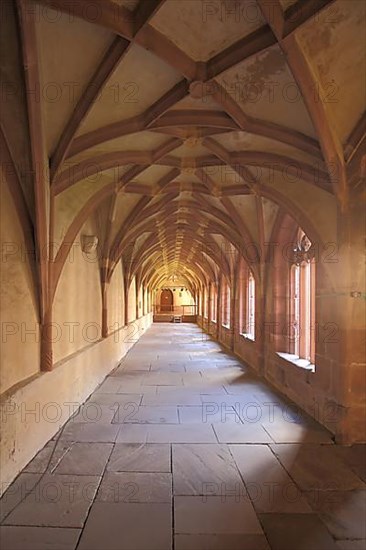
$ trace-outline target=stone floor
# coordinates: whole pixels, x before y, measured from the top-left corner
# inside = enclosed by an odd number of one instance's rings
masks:
[[[365,550],[365,446],[345,448],[334,445],[329,433],[282,398],[234,357],[226,354],[218,344],[207,339],[195,325],[157,324],[149,330],[53,440],[49,442],[28,465],[4,495],[1,505],[1,550],[12,550],[256,550]]]

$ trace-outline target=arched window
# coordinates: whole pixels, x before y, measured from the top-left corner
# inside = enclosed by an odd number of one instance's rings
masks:
[[[215,284],[212,284],[211,295],[211,318],[212,322],[216,322],[217,320],[217,288]]]
[[[247,283],[247,292],[246,315],[246,336],[254,341],[255,337],[255,280],[252,272],[250,271]]]
[[[255,303],[256,298],[255,293],[255,280],[253,274],[246,263],[242,259],[241,261],[239,275],[240,286],[239,313],[240,317],[239,322],[239,330],[241,335],[251,340],[255,340],[255,322],[256,318]]]
[[[198,315],[201,316],[202,316],[202,293],[203,292],[199,291],[198,296]]]
[[[274,249],[272,273],[273,281],[273,304],[272,315],[269,311],[269,333],[277,354],[285,360],[293,363],[297,366],[315,372],[316,313],[315,309],[316,293],[316,270],[317,242],[312,242],[292,216],[284,213],[279,219],[272,240],[280,245]]]
[[[240,274],[241,289],[240,294],[240,333],[247,338],[254,340],[255,338],[255,280],[253,274],[243,262],[241,267]]]
[[[204,287],[203,290],[203,317],[207,319],[208,317],[208,299],[209,299],[207,287]]]
[[[312,247],[312,243],[302,230],[298,230],[297,241],[294,251],[293,260],[290,270],[290,331],[292,348],[290,351],[300,359],[303,359],[310,364],[314,364],[315,360],[315,262]]]
[[[228,328],[230,328],[230,287],[226,280],[226,279],[223,280],[222,291],[222,325]]]

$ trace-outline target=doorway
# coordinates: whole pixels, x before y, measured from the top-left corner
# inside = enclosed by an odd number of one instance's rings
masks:
[[[163,312],[172,312],[173,310],[173,300],[174,300],[173,296],[173,292],[169,289],[163,289],[161,293],[160,302],[160,311]]]

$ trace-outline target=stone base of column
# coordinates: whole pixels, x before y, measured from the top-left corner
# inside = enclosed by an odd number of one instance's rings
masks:
[[[53,365],[53,357],[52,344],[50,341],[46,340],[47,341],[42,340],[41,345],[41,371],[46,372],[52,371]]]
[[[108,309],[104,308],[102,310],[102,338],[106,338],[108,335],[108,323],[107,314],[107,310]]]

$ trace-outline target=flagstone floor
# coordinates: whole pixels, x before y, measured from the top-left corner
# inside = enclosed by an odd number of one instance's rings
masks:
[[[2,498],[0,544],[2,550],[192,550],[365,550],[365,480],[365,446],[341,447],[334,444],[330,433],[288,402],[236,358],[228,354],[216,343],[208,339],[196,325],[160,323],[153,325],[64,427],[25,468]]]

